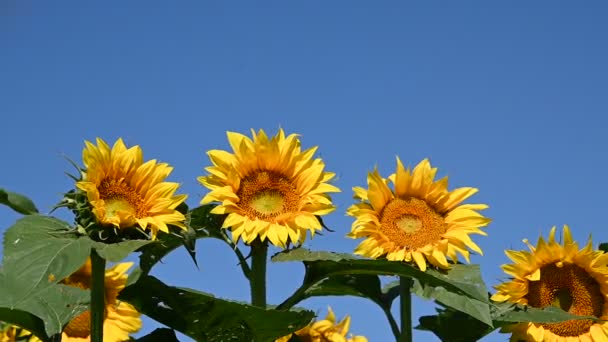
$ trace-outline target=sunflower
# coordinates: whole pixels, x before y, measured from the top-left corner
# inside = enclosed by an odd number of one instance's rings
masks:
[[[137,225],[145,230],[150,229],[152,240],[156,237],[157,231],[169,232],[167,225],[171,225],[186,229],[184,224],[185,216],[175,209],[186,200],[187,195],[173,195],[179,187],[179,183],[162,182],[171,172],[173,168],[165,163],[159,163],[155,160],[151,160],[144,163],[142,150],[138,145],[127,149],[122,139],[118,139],[112,148],[101,139],[97,137],[97,147],[87,140],[83,152],[83,161],[87,170],[83,173],[83,179],[75,184],[78,188],[86,193],[88,200],[93,208],[93,212],[99,222],[104,225],[111,225],[117,228],[128,228]]]
[[[128,276],[126,272],[131,267],[133,263],[130,262],[126,263],[119,263],[110,268],[105,271],[105,308],[104,312],[105,316],[103,326],[104,341],[116,342],[129,340],[129,334],[138,331],[142,325],[140,318],[140,313],[130,304],[117,300],[118,293],[125,287]],[[73,319],[67,324],[62,333],[62,342],[81,342],[90,341],[90,311],[85,311]],[[91,285],[91,263],[89,259],[80,269],[61,281],[62,284],[86,289],[90,289]]]
[[[15,342],[20,341],[37,342],[42,341],[27,330],[18,327],[14,325],[7,325],[0,330],[0,342]],[[4,325],[0,321],[0,326]]]
[[[272,244],[285,248],[288,243],[301,243],[305,240],[307,231],[311,231],[311,237],[317,231],[322,229],[322,224],[316,215],[326,215],[335,209],[327,192],[340,192],[338,188],[328,183],[336,174],[324,171],[325,165],[321,159],[312,159],[317,147],[304,151],[300,151],[300,141],[295,133],[286,137],[284,132],[281,128],[276,136],[269,138],[262,129],[257,133],[252,129],[253,140],[246,136],[235,132],[227,132],[228,140],[235,154],[221,150],[212,150],[207,153],[213,165],[205,169],[210,175],[198,177],[200,183],[211,190],[202,200],[201,205],[216,201],[221,203],[211,211],[216,214],[228,214],[222,227],[231,229],[234,242],[240,238],[248,245],[258,238],[262,241],[268,239]]]
[[[368,174],[368,190],[354,186],[354,198],[361,201],[349,207],[347,214],[356,218],[348,237],[354,238],[365,238],[356,249],[354,253],[373,258],[385,257],[389,260],[398,261],[415,262],[422,271],[426,270],[427,262],[440,268],[447,269],[449,265],[446,256],[456,261],[458,252],[469,262],[469,253],[467,247],[480,254],[482,250],[470,239],[469,234],[487,235],[479,228],[487,225],[491,221],[476,211],[488,208],[483,204],[460,204],[466,199],[476,193],[477,189],[468,187],[460,188],[451,191],[447,190],[448,181],[446,177],[434,182],[437,169],[432,167],[427,159],[419,163],[412,171],[405,169],[398,157],[396,173],[384,180],[376,170]],[[395,186],[393,191],[389,186],[389,180]]]
[[[603,320],[608,320],[608,255],[600,251],[593,251],[591,238],[585,247],[580,250],[577,243],[573,241],[568,225],[563,227],[563,245],[555,241],[556,227],[551,228],[548,243],[540,237],[536,247],[528,244],[530,252],[507,250],[506,255],[515,263],[503,265],[502,269],[514,279],[494,287],[498,292],[491,297],[495,301],[505,301],[528,305],[539,308],[555,306],[576,315],[594,316]],[[563,322],[547,324],[537,323],[519,323],[503,328],[501,332],[512,332],[512,340],[545,341],[580,341],[591,342],[608,341],[608,322],[595,322],[591,320],[571,320]]]
[[[350,326],[350,317],[346,316],[340,323],[336,324],[336,320],[335,315],[332,310],[328,307],[328,314],[325,319],[314,322],[294,333],[302,342],[367,342],[367,338],[363,336],[354,336],[346,337]],[[290,340],[292,336],[292,334],[276,339],[276,342],[286,342]]]

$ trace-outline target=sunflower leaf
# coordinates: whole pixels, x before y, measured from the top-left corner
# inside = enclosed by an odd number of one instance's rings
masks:
[[[28,215],[19,220],[5,232],[4,239],[3,271],[7,278],[17,280],[19,285],[12,288],[11,296],[7,299],[11,306],[17,306],[30,297],[38,295],[49,287],[71,274],[81,267],[87,261],[93,241],[86,237],[78,236],[70,226],[65,222],[52,217],[37,215]]]
[[[441,287],[422,286],[419,282],[415,281],[412,290],[413,293],[423,298],[435,299],[439,303],[445,306],[464,313],[472,317],[489,326],[493,325],[492,319],[490,311],[489,303],[480,301],[466,296],[447,291],[445,288]]]
[[[190,289],[168,286],[152,276],[141,276],[136,283],[125,288],[119,295],[119,299],[129,302],[141,312],[163,324],[184,334],[198,341],[273,341],[278,338],[289,334],[307,325],[315,315],[310,311],[280,311],[270,309],[266,310],[241,303],[215,298],[211,295]]]
[[[9,207],[19,213],[26,215],[34,214],[38,213],[38,210],[33,202],[27,197],[23,195],[5,190],[5,189],[0,188],[0,204],[3,204]]]
[[[89,291],[74,287],[58,284],[46,285],[43,290],[36,289],[32,295],[17,301],[14,297],[19,288],[26,285],[27,280],[14,275],[8,275],[0,272],[0,319],[6,321],[17,324],[29,330],[42,339],[46,339],[50,336],[60,333],[64,325],[77,315],[88,309]],[[10,317],[6,320],[2,314],[6,314]]]
[[[487,300],[482,301],[463,295],[449,291],[442,287],[429,286],[416,280],[412,288],[412,292],[423,298],[433,299],[445,306],[465,313],[492,327],[492,319],[490,311],[490,305]],[[449,274],[450,279],[455,282],[466,283],[474,283],[483,284],[483,282],[478,265],[466,265],[458,264],[453,266]],[[482,287],[485,291],[485,286]]]
[[[474,273],[479,271],[477,266],[454,265],[450,271],[443,272],[430,269],[424,272],[413,266],[400,262],[395,262],[384,260],[370,260],[358,259],[349,254],[342,254],[327,252],[312,252],[302,248],[292,250],[280,253],[272,257],[272,261],[276,262],[293,261],[300,261],[304,263],[306,272],[302,286],[289,298],[278,307],[282,309],[291,307],[307,297],[308,289],[330,278],[340,275],[395,275],[409,277],[416,279],[425,286],[444,288],[448,291],[475,299],[482,302],[487,302],[487,290],[484,283],[479,281],[480,277],[474,276]]]
[[[437,308],[438,315],[426,316],[419,317],[419,325],[414,328],[420,330],[430,331],[439,337],[441,341],[460,342],[477,341],[496,329],[462,312],[447,308]]]
[[[493,316],[494,326],[498,327],[514,323],[523,322],[548,323],[556,323],[571,320],[582,320],[602,321],[598,318],[593,316],[584,316],[574,315],[563,310],[561,308],[550,306],[543,308],[537,308],[516,304],[518,305],[507,303],[493,303]]]
[[[142,247],[153,242],[150,240],[129,240],[124,242],[113,243],[93,242],[94,247],[101,257],[111,262],[118,262],[122,260],[128,256],[128,255]]]

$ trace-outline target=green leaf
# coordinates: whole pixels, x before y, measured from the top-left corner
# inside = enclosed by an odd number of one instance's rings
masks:
[[[141,312],[167,326],[183,333],[198,341],[273,341],[303,327],[309,323],[315,315],[309,311],[289,311],[267,310],[240,303],[219,299],[207,294],[195,290],[168,286],[152,276],[143,276],[134,284],[129,286],[122,291],[119,298],[132,304]]]
[[[36,320],[30,319],[30,322],[15,322],[19,325],[33,332],[42,339],[56,334],[61,332],[64,325],[68,323],[72,318],[88,309],[89,296],[89,291],[74,287],[58,284],[53,284],[46,286],[42,290],[36,289],[33,294],[25,298],[19,300],[15,300],[14,295],[18,288],[26,285],[26,280],[10,275],[4,273],[0,273],[0,311],[9,313],[15,310],[33,315],[43,322],[43,328],[42,330]],[[12,322],[12,318],[5,321]]]
[[[326,278],[306,289],[303,295],[303,299],[316,296],[342,296],[347,295],[368,298],[377,303],[382,304],[382,294],[379,276],[362,274],[358,274],[356,275],[339,275]]]
[[[273,262],[277,262],[300,261],[304,262],[307,261],[311,262],[314,261],[334,261],[338,262],[344,260],[363,260],[351,254],[343,253],[339,253],[324,251],[311,251],[307,249],[303,248],[297,248],[277,253],[271,258]]]
[[[443,309],[437,308],[438,315],[429,316],[423,316],[419,318],[420,324],[414,329],[430,331],[439,337],[441,341],[452,342],[462,342],[477,341],[496,329],[462,312],[451,309]]]
[[[168,342],[179,342],[175,334],[174,330],[166,328],[157,328],[151,333],[136,340],[138,342],[155,342],[159,341]]]
[[[509,304],[510,303],[494,303],[493,316],[494,326],[497,327],[520,322],[551,323],[556,323],[571,320],[576,320],[587,319],[595,321],[600,321],[597,317],[591,316],[580,316],[571,314],[557,307],[549,306],[541,309],[529,306]]]
[[[127,257],[131,253],[154,241],[148,240],[129,240],[125,241],[116,243],[111,243],[107,244],[102,242],[94,242],[93,245],[97,252],[100,256],[108,261],[113,262],[118,262],[122,260]]]
[[[311,252],[302,248],[300,248],[277,254],[271,260],[275,262],[292,261],[303,261],[306,271],[303,283],[300,289],[278,307],[282,309],[291,307],[307,297],[306,293],[309,288],[329,278],[341,275],[395,275],[409,277],[416,279],[425,286],[436,287],[442,287],[451,292],[464,295],[483,302],[487,302],[487,291],[483,282],[478,283],[476,278],[458,268],[452,269],[446,272],[442,272],[431,269],[424,272],[413,266],[400,262],[395,262],[384,260],[367,260],[354,258],[352,255],[327,252]],[[452,273],[457,273],[457,276],[452,276]]]
[[[599,244],[598,249],[604,252],[608,252],[608,243],[606,242],[604,242]]]
[[[30,215],[22,218],[7,230],[4,236],[3,272],[11,282],[15,280],[15,284],[11,284],[11,296],[7,299],[10,306],[17,306],[30,297],[38,295],[48,287],[53,285],[74,272],[84,264],[90,253],[92,242],[88,237],[80,237],[71,229],[67,223],[52,217],[36,215]]]
[[[433,299],[443,305],[465,313],[492,327],[492,318],[490,312],[490,305],[487,300],[481,301],[468,296],[448,291],[443,287],[439,287],[425,286],[416,280],[411,291],[421,297]],[[480,284],[482,290],[487,291],[482,279],[480,270],[478,265],[466,265],[458,264],[452,266],[449,276],[454,282]]]
[[[23,195],[16,193],[7,191],[7,190],[0,188],[0,204],[3,204],[22,214],[27,215],[34,214],[38,213],[38,210],[34,204],[30,199]]]
[[[578,316],[570,314],[557,307],[548,307],[541,309],[516,304],[504,303],[490,303],[490,309],[492,320],[492,324],[488,325],[466,314],[466,313],[449,308],[442,307],[437,309],[438,314],[431,316],[424,316],[419,319],[420,324],[415,329],[432,331],[443,341],[450,341],[461,342],[478,340],[494,330],[503,326],[523,322],[548,323],[557,323],[570,320],[589,319],[599,322],[598,318],[591,316]]]

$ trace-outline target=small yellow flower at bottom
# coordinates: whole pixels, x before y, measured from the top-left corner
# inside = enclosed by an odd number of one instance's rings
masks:
[[[325,319],[314,322],[294,333],[302,342],[368,342],[367,338],[363,336],[354,336],[346,337],[350,326],[350,317],[346,316],[340,323],[336,324],[336,318],[331,308],[328,308],[328,314]],[[293,334],[291,334],[280,338],[274,342],[286,342],[290,340]]]

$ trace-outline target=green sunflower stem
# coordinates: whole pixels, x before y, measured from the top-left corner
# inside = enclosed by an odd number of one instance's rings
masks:
[[[251,244],[251,268],[250,277],[251,301],[252,305],[266,309],[266,277],[267,255],[267,251],[268,247],[266,242],[263,242],[257,239]]]
[[[103,327],[105,304],[105,290],[104,286],[105,270],[105,266],[106,260],[100,256],[98,254],[94,248],[92,248],[90,256],[91,256],[92,274],[91,291],[90,310],[91,342],[103,342]]]
[[[400,277],[399,294],[400,292],[400,307],[401,333],[399,337],[398,342],[412,342],[412,324],[411,301],[411,289],[413,282],[412,278],[406,277]]]

